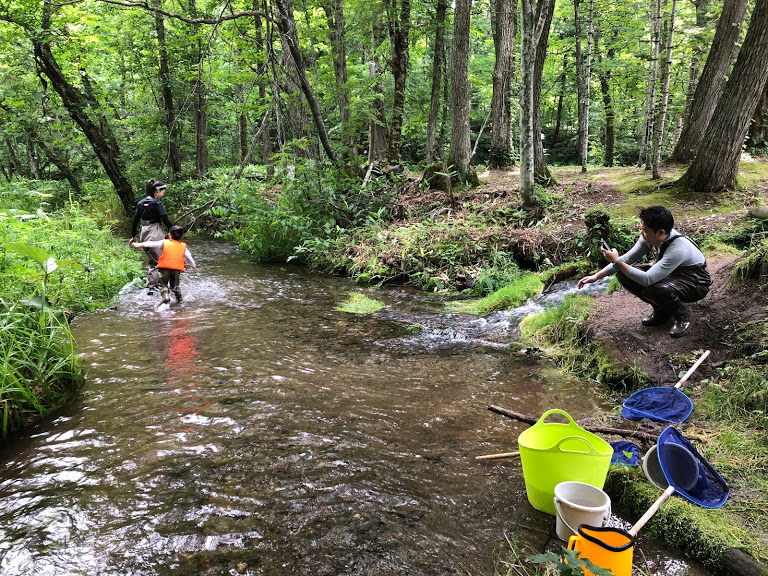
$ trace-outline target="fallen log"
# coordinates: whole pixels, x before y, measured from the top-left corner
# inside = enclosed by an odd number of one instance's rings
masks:
[[[619,428],[600,426],[594,426],[588,425],[584,426],[578,424],[588,431],[595,433],[610,434],[628,438],[636,438],[654,444],[657,442],[658,435],[652,434],[638,430],[630,430]],[[489,405],[488,410],[509,418],[533,425],[537,423],[539,419],[521,414],[493,405]]]

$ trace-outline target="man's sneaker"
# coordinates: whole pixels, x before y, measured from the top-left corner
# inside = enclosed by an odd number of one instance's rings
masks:
[[[649,316],[642,318],[641,322],[644,326],[649,327],[660,325],[667,323],[669,319],[669,315],[665,314],[654,308],[653,311]]]
[[[147,292],[147,295],[151,296],[155,294],[155,291],[153,289],[149,289]]]

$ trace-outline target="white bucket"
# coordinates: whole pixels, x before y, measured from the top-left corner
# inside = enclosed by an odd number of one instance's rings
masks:
[[[610,516],[611,506],[610,497],[600,489],[589,484],[573,481],[568,481],[557,484],[554,489],[554,503],[556,511],[556,532],[558,537],[567,542],[570,537],[577,534],[578,526],[582,524],[597,527],[603,526]]]

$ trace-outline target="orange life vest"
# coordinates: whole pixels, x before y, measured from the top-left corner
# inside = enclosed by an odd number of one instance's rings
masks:
[[[186,249],[186,243],[173,240],[165,240],[163,246],[162,254],[158,260],[157,268],[163,268],[184,271],[184,256]]]

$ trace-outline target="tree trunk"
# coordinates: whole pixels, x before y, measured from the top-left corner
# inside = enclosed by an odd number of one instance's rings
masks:
[[[392,51],[391,66],[394,79],[393,109],[391,123],[388,155],[391,162],[395,164],[399,162],[400,149],[402,136],[402,128],[405,100],[406,80],[409,62],[409,47],[410,13],[411,7],[410,0],[400,0],[398,11],[398,0],[385,0],[385,6],[387,10],[389,35]]]
[[[702,139],[723,91],[726,81],[747,8],[747,0],[724,0],[722,11],[710,50],[685,120],[683,130],[671,157],[673,161],[686,162],[691,161],[697,154]]]
[[[34,144],[31,137],[27,134],[26,141],[26,148],[30,169],[31,176],[36,180],[41,180],[40,168],[38,159],[34,148]]]
[[[369,123],[369,137],[368,160],[369,165],[385,160],[388,148],[388,139],[385,108],[385,104],[381,96],[383,92],[381,84],[382,67],[379,55],[373,52],[369,55],[368,72],[372,82],[373,93],[377,95],[374,99],[372,104],[373,108]],[[380,45],[383,39],[383,27],[380,19],[381,11],[375,9],[373,15],[374,21],[372,31],[373,33],[372,44],[375,48]]]
[[[329,0],[323,6],[327,18],[336,85],[337,90],[336,95],[338,100],[341,125],[342,141],[346,147],[346,154],[351,157],[356,156],[356,136],[350,124],[350,111],[351,101],[349,89],[347,85],[348,81],[344,14],[343,7],[343,0]]]
[[[35,57],[41,70],[49,79],[54,89],[59,95],[65,108],[84,133],[106,173],[115,188],[127,216],[133,214],[135,207],[133,192],[130,183],[125,176],[118,147],[107,123],[103,128],[107,131],[107,137],[102,133],[102,129],[94,124],[88,114],[89,104],[86,97],[66,79],[53,54],[49,42],[41,38],[48,38],[52,36],[32,34],[31,39]],[[50,29],[50,12],[51,4],[44,2],[41,26],[44,31]]]
[[[238,83],[235,87],[238,104],[241,110],[237,115],[237,137],[236,139],[237,161],[242,163],[247,156],[249,147],[248,136],[248,118],[244,111],[245,105],[245,100],[243,92],[243,86]]]
[[[534,179],[536,183],[547,186],[557,183],[547,166],[544,155],[543,136],[541,126],[541,102],[542,79],[547,51],[548,39],[554,12],[555,2],[550,2],[539,2],[537,6],[537,18],[541,10],[548,10],[544,15],[542,32],[539,38],[536,51],[534,74],[534,96],[533,121],[535,137],[533,141],[534,167]]]
[[[171,78],[163,16],[159,12],[155,12],[155,29],[158,41],[159,61],[159,82],[162,94],[163,108],[165,112],[165,121],[167,144],[167,149],[163,164],[168,164],[173,174],[178,175],[181,171],[180,135],[177,123],[171,84]],[[156,0],[155,6],[160,7],[160,0]]]
[[[614,165],[615,132],[614,125],[614,113],[612,99],[610,91],[611,71],[609,66],[604,66],[598,45],[598,37],[595,44],[595,51],[600,69],[599,78],[604,110],[604,140],[603,144],[604,152],[604,157],[603,162],[605,166],[610,167]],[[607,56],[610,61],[613,57],[613,48],[609,48],[607,52]]]
[[[585,148],[584,144],[586,139],[585,128],[585,120],[584,107],[585,91],[584,60],[581,42],[582,31],[580,11],[580,0],[574,0],[575,48],[575,58],[577,89],[577,159],[584,172],[586,165],[586,160],[583,155]]]
[[[199,35],[199,24],[193,24],[193,33],[194,37],[192,53],[197,76],[190,83],[193,96],[193,113],[195,132],[195,165],[197,177],[202,180],[207,174],[210,167],[210,163],[207,139],[208,135],[207,94],[206,85],[204,81],[204,66],[205,50],[202,40]],[[196,0],[189,0],[189,10],[191,18],[197,18]]]
[[[257,13],[254,17],[255,35],[255,41],[258,52],[257,60],[259,77],[258,81],[259,107],[262,110],[266,108],[268,104],[266,90],[268,68],[267,63],[269,59],[265,46],[263,20]],[[274,166],[271,161],[272,153],[272,144],[269,127],[268,125],[264,127],[258,127],[261,132],[261,161],[267,165],[267,175],[270,177],[274,175]],[[253,7],[255,13],[260,10],[259,0],[253,0]],[[276,116],[280,116],[275,105]]]
[[[493,90],[491,107],[492,121],[491,144],[489,158],[489,168],[497,168],[511,166],[513,162],[511,114],[511,86],[514,75],[514,49],[516,24],[515,20],[516,6],[515,0],[492,0],[492,24],[495,55],[495,63],[492,79]]]
[[[581,157],[582,161],[582,172],[585,173],[587,168],[589,145],[589,130],[591,91],[592,53],[594,30],[594,0],[589,0],[589,10],[587,40],[587,49],[584,82],[583,124],[583,137]]]
[[[471,165],[470,108],[468,82],[469,41],[472,0],[456,0],[454,13],[453,40],[451,54],[450,82],[451,86],[451,134],[448,164],[452,166],[456,182],[467,183],[473,186],[477,185],[477,177]]]
[[[562,115],[564,96],[566,90],[567,78],[566,70],[567,68],[567,54],[563,54],[563,70],[560,77],[560,89],[557,106],[555,127],[553,132],[551,146],[555,146],[559,141],[562,119]]]
[[[434,20],[435,24],[435,37],[432,67],[432,77],[430,105],[427,129],[426,152],[426,164],[431,165],[434,161],[434,157],[437,124],[441,100],[441,80],[445,63],[445,23],[448,4],[446,0],[437,0],[436,11]]]
[[[669,25],[668,37],[663,75],[663,82],[659,115],[656,125],[656,132],[654,140],[653,156],[652,179],[660,179],[660,173],[659,168],[668,103],[671,71],[673,41],[677,4],[677,0],[673,0],[672,3]]]
[[[759,101],[763,95],[768,81],[768,0],[756,0],[749,27],[738,57],[705,134],[698,154],[685,175],[692,190],[702,192],[715,192],[734,186],[743,143],[753,115]]]
[[[641,166],[646,163],[646,169],[650,168],[650,155],[648,152],[654,130],[654,106],[656,98],[656,88],[659,64],[658,62],[659,46],[660,24],[660,0],[651,0],[651,12],[650,19],[651,29],[650,52],[650,60],[647,85],[646,87],[645,118],[638,163]]]
[[[535,78],[536,60],[539,43],[544,30],[550,3],[555,0],[538,0],[538,8],[535,0],[520,0],[521,24],[520,102],[520,192],[522,204],[525,209],[532,209],[535,205],[535,197],[534,168],[535,164],[534,139],[540,137],[535,132]]]
[[[77,196],[82,195],[82,189],[78,180],[77,179],[68,162],[64,161],[59,155],[50,150],[43,140],[35,134],[30,133],[30,138],[34,141],[37,146],[56,167],[60,172],[62,176],[66,179]]]
[[[767,85],[754,113],[749,132],[749,145],[752,147],[765,146],[768,139],[768,87]]]
[[[291,0],[274,0],[278,11],[278,25],[280,26],[284,43],[283,47],[289,51],[292,57],[302,91],[309,105],[317,132],[324,151],[333,164],[338,164],[338,158],[330,142],[324,121],[322,117],[319,105],[308,79],[304,65],[293,15],[293,9]]]

